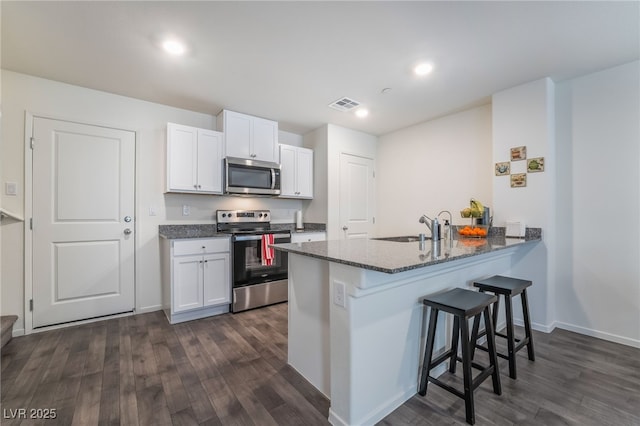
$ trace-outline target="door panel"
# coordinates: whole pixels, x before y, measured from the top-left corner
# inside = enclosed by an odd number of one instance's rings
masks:
[[[134,218],[135,156],[135,136],[133,132],[35,117],[33,123],[34,150],[33,156],[33,326],[37,327],[132,311],[134,306],[134,221],[125,222],[125,217]],[[123,231],[127,228],[132,232],[127,234]]]
[[[203,306],[203,288],[202,280],[203,256],[187,256],[174,259],[173,268],[174,274],[173,278],[174,294],[172,299],[174,304],[173,309],[174,312],[180,312],[198,308]]]
[[[374,206],[374,179],[373,175],[374,167],[372,159],[343,153],[340,159],[340,218],[341,234],[343,239],[360,238],[367,238],[372,231]]]
[[[197,175],[198,191],[217,193],[223,193],[222,174],[223,142],[221,133],[213,131],[209,131],[198,129],[198,136],[197,165]]]
[[[204,306],[211,306],[226,303],[230,303],[230,292],[231,286],[229,274],[230,265],[229,254],[221,254],[209,255],[204,257]]]

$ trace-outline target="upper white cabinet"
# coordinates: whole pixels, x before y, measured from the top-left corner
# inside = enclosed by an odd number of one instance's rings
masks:
[[[274,121],[226,110],[223,110],[217,117],[217,128],[223,130],[226,152],[226,156],[265,161],[272,162],[278,162],[278,123]]]
[[[222,172],[224,153],[223,136],[220,132],[181,125],[173,123],[167,123],[167,171],[166,192],[180,192],[214,194],[223,194]]]
[[[280,197],[291,198],[313,198],[313,150],[289,145],[280,145],[281,181],[281,193]]]

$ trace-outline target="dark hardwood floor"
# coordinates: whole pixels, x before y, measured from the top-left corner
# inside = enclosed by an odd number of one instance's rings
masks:
[[[15,338],[1,351],[1,425],[287,425],[326,425],[330,402],[287,365],[287,304],[237,314],[229,314],[171,326],[160,312],[109,320]],[[549,334],[534,332],[537,362],[528,362],[525,349],[518,354],[518,381],[508,379],[506,360],[501,360],[503,396],[493,395],[489,380],[476,390],[476,425],[640,425],[640,350],[560,330]],[[383,420],[381,425],[422,425],[465,424],[464,402],[432,384],[425,398],[415,396]],[[53,413],[47,409],[55,409],[56,418],[47,420],[30,418]]]

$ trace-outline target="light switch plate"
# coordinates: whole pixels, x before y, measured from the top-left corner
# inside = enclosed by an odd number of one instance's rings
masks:
[[[5,194],[8,195],[13,196],[17,195],[17,183],[13,182],[6,182],[5,185]]]

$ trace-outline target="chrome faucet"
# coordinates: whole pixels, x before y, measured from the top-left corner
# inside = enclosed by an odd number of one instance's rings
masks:
[[[431,232],[432,241],[436,241],[440,239],[441,235],[440,234],[440,225],[436,216],[432,219],[425,215],[422,215],[419,220],[419,223],[425,224]]]

